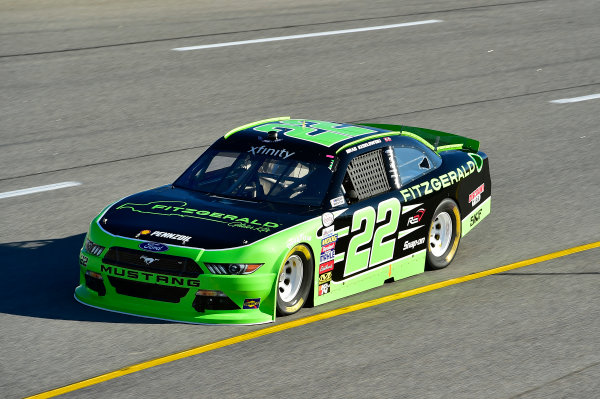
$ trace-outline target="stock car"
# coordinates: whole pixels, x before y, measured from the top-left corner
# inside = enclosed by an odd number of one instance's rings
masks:
[[[173,183],[132,195],[107,207],[92,221],[79,256],[80,284],[75,291],[76,300],[97,308],[146,317],[202,324],[251,324],[271,322],[278,316],[294,314],[304,306],[316,306],[432,269],[445,268],[454,258],[461,239],[490,213],[491,187],[488,156],[479,150],[479,141],[430,129],[388,124],[351,124],[281,117],[254,122],[231,130],[213,144]]]

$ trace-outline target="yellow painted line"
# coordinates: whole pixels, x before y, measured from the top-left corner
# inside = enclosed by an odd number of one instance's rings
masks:
[[[293,328],[379,305],[385,303],[465,282],[554,259],[600,247],[600,241],[575,247],[484,271],[440,282],[356,304],[268,327],[248,333],[215,342],[152,360],[136,364],[69,385],[25,398],[49,398],[87,387],[116,378],[150,368],[238,343]]]

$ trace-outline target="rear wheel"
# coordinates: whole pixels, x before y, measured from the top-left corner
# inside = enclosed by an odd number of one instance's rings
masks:
[[[447,198],[442,201],[435,210],[429,229],[429,234],[427,238],[427,249],[426,264],[428,269],[442,269],[449,265],[452,261],[457,251],[461,235],[461,223],[460,213],[457,204],[451,199]]]
[[[311,253],[305,245],[296,245],[288,254],[281,268],[278,276],[277,297],[277,315],[288,315],[298,312],[307,301],[310,289],[312,278],[314,262]]]

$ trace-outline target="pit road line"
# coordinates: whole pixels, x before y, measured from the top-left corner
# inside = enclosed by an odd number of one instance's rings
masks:
[[[186,51],[220,47],[234,46],[241,45],[267,42],[289,40],[308,38],[314,37],[334,35],[352,33],[379,30],[428,24],[443,22],[442,20],[424,20],[422,21],[418,21],[405,23],[375,26],[360,28],[321,32],[284,36],[256,39],[240,41],[228,42],[204,45],[173,48],[174,51]]]
[[[103,382],[150,368],[207,352],[256,338],[323,320],[405,298],[480,278],[562,257],[600,247],[600,241],[574,247],[503,266],[440,282],[356,304],[268,327],[248,333],[218,341],[187,350],[133,365],[72,384],[28,397],[24,399],[34,399],[49,398],[91,386]]]
[[[567,103],[571,103],[585,101],[595,99],[599,99],[600,97],[600,93],[596,94],[595,94],[577,97],[554,100],[550,101],[550,103],[562,104]]]
[[[81,185],[83,183],[77,182],[63,182],[47,185],[34,187],[30,188],[11,191],[0,193],[0,199],[24,195],[41,192],[54,190]]]

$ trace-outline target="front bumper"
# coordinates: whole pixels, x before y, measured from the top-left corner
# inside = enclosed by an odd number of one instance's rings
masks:
[[[106,249],[98,256],[91,254],[82,248],[80,255],[80,284],[75,291],[75,298],[81,303],[106,310],[146,317],[190,323],[211,324],[255,324],[271,322],[275,320],[275,293],[276,273],[269,272],[273,267],[264,264],[263,269],[249,275],[212,275],[198,259],[203,255],[201,250],[190,248],[170,248],[166,255],[171,256],[188,257],[203,267],[197,276],[168,274],[120,264],[116,265],[107,258],[107,254],[111,247],[107,245]],[[137,250],[138,240],[115,238],[101,243]],[[232,256],[228,252],[220,255],[213,253],[206,256],[211,260]],[[223,293],[218,297],[204,295],[207,291]],[[138,251],[142,254],[157,257],[159,255]]]

